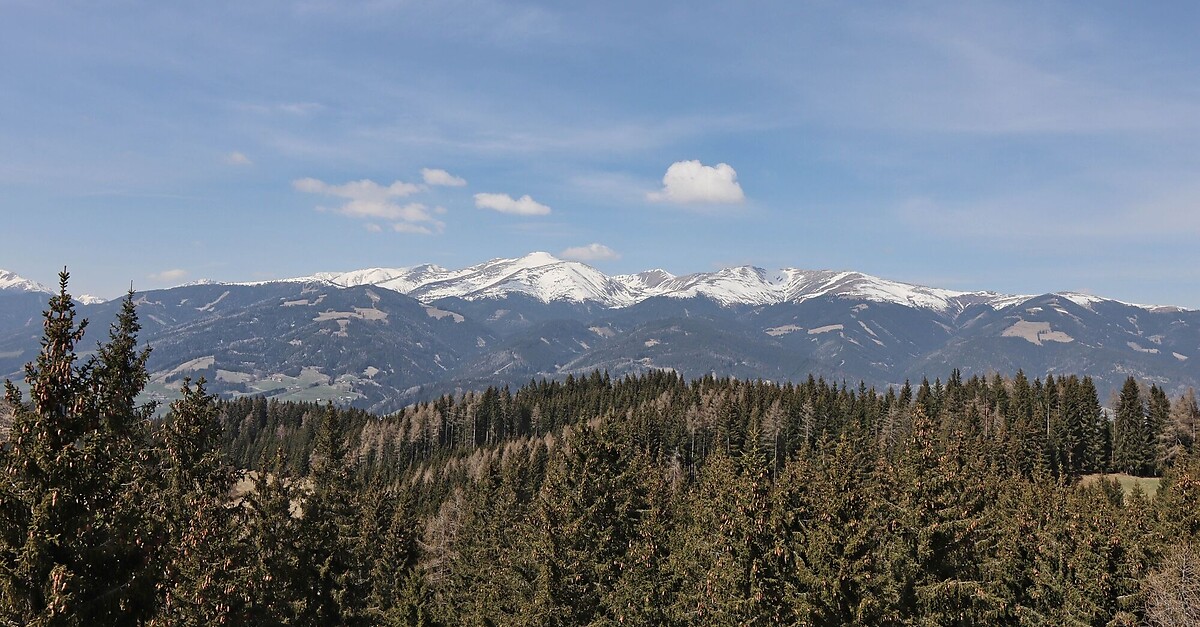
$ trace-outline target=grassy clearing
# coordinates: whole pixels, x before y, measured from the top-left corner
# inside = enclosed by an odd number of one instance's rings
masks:
[[[1159,490],[1161,479],[1156,477],[1141,477],[1120,473],[1096,474],[1086,475],[1081,478],[1082,485],[1089,485],[1102,480],[1117,480],[1125,495],[1131,494],[1136,486],[1140,486],[1141,490],[1149,497],[1154,497]]]

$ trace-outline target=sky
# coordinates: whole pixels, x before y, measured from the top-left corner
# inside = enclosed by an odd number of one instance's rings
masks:
[[[659,267],[680,275],[747,263],[765,268],[847,269],[936,287],[1028,294],[1077,290],[1139,303],[1200,307],[1200,41],[1200,4],[1189,2],[574,2],[524,3],[487,0],[100,2],[0,0],[0,267],[50,285],[64,264],[72,273],[72,292],[106,296],[203,279],[242,281],[424,263],[455,267],[537,251],[582,260],[612,275]]]

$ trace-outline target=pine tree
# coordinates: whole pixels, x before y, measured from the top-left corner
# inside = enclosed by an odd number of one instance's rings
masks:
[[[888,476],[894,482],[886,499],[895,504],[894,532],[890,534],[884,556],[891,579],[885,594],[890,595],[902,620],[934,624],[979,624],[981,617],[991,610],[980,572],[981,557],[978,552],[984,539],[986,505],[991,498],[985,481],[987,474],[960,441],[945,451],[936,445],[933,422],[918,407],[914,412],[913,433],[898,464]]]
[[[1122,388],[1115,412],[1113,427],[1113,463],[1115,471],[1136,475],[1144,474],[1148,469],[1152,460],[1148,446],[1149,438],[1147,434],[1145,406],[1137,382],[1130,376]]]
[[[886,577],[878,552],[880,529],[894,512],[883,510],[883,502],[878,499],[879,487],[874,479],[872,450],[845,435],[814,464],[797,459],[790,462],[779,490],[787,495],[786,512],[791,533],[791,551],[795,555],[799,581],[795,582],[791,594],[797,620],[803,624],[826,625],[867,625],[883,623],[888,615],[887,602],[881,589]]]
[[[1171,404],[1164,390],[1156,385],[1151,385],[1147,408],[1145,437],[1149,472],[1160,475],[1166,463],[1168,431],[1171,421]]]
[[[360,509],[358,502],[359,487],[349,465],[346,438],[338,417],[331,407],[325,407],[316,418],[318,424],[311,463],[310,488],[305,496],[301,509],[302,547],[307,589],[306,603],[300,620],[320,624],[355,624],[364,621],[364,604],[369,589],[367,578],[369,566],[358,549],[364,546],[355,518]]]
[[[243,579],[246,575],[242,552],[246,548],[238,541],[244,529],[239,506],[230,499],[236,476],[218,448],[220,426],[217,420],[216,397],[206,392],[202,377],[194,387],[186,378],[179,399],[173,402],[162,429],[164,463],[160,505],[166,541],[162,550],[161,607],[153,622],[157,625],[236,625],[246,618],[249,603]]]
[[[618,565],[624,561],[626,551],[635,538],[640,513],[645,510],[644,487],[638,484],[636,473],[631,470],[631,452],[608,421],[598,428],[582,425],[575,429],[556,453],[540,491],[533,520],[531,540],[536,571],[533,602],[529,615],[538,623],[550,625],[579,625],[612,618],[615,610],[606,603],[606,593],[614,588],[620,576]]]
[[[136,351],[138,325],[131,295],[127,297],[107,343],[100,346],[97,357],[80,364],[74,350],[85,334],[86,320],[76,324],[74,304],[67,290],[68,272],[60,272],[60,287],[44,315],[44,333],[37,361],[25,367],[31,395],[28,405],[10,382],[6,384],[7,400],[16,409],[9,449],[5,457],[7,488],[0,493],[6,515],[0,523],[0,611],[13,621],[31,624],[135,624],[147,618],[154,605],[154,579],[148,543],[154,532],[146,513],[150,495],[145,490],[145,419],[149,409],[135,405],[146,379],[146,351]]]

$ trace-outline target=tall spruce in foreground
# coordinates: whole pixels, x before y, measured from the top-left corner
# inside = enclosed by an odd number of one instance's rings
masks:
[[[94,514],[103,518],[102,525],[107,527],[96,553],[99,570],[108,581],[109,589],[98,601],[92,616],[112,622],[139,622],[149,617],[155,609],[157,592],[155,555],[160,532],[153,514],[159,501],[153,483],[153,451],[149,444],[149,420],[155,408],[154,403],[139,404],[138,398],[149,378],[146,366],[151,349],[138,347],[138,335],[141,330],[131,290],[122,301],[116,320],[111,324],[108,341],[98,347],[91,383],[97,411],[89,427],[95,434],[89,441],[93,470],[99,477],[92,507]]]
[[[147,408],[135,405],[146,379],[146,351],[137,352],[138,324],[131,297],[126,298],[107,344],[101,345],[96,357],[80,364],[75,350],[84,335],[86,321],[76,323],[74,304],[67,290],[68,272],[60,273],[60,292],[51,298],[44,319],[44,334],[38,359],[25,367],[31,396],[27,404],[11,382],[6,382],[6,399],[16,409],[10,444],[5,456],[5,485],[0,497],[4,516],[0,520],[0,612],[11,622],[42,625],[102,624],[138,624],[153,611],[155,594],[150,545],[153,529],[146,507],[150,494],[144,491]]]
[[[241,508],[229,500],[236,476],[218,447],[219,427],[214,396],[206,393],[202,377],[194,386],[186,379],[179,399],[173,402],[162,430],[163,462],[162,466],[160,515],[163,522],[166,543],[162,550],[162,606],[152,624],[197,626],[237,624],[246,613],[245,587],[239,577],[245,574],[234,540],[244,531],[238,513]]]

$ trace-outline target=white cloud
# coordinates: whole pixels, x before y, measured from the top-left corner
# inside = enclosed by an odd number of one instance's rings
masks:
[[[444,228],[444,223],[435,221],[429,226],[419,224],[405,223],[402,222],[393,224],[392,227],[394,231],[402,233],[420,234],[429,235],[443,232]]]
[[[494,193],[478,193],[474,195],[476,208],[489,209],[504,213],[519,215],[546,215],[551,213],[551,207],[534,201],[529,195],[525,195],[517,200],[506,194]]]
[[[467,181],[463,178],[452,175],[448,171],[441,169],[422,168],[421,173],[423,180],[426,185],[437,186],[461,187],[466,185]]]
[[[426,205],[415,202],[402,205],[395,200],[422,190],[420,185],[396,181],[388,186],[384,186],[367,179],[336,185],[329,184],[314,178],[304,178],[293,181],[293,187],[298,191],[346,199],[344,204],[332,208],[318,206],[317,210],[337,213],[352,218],[391,221],[395,231],[414,233],[426,233],[441,232],[445,224],[435,219]]]
[[[153,281],[162,282],[166,282],[179,281],[188,275],[187,271],[180,269],[170,269],[148,275],[148,278]]]
[[[726,163],[720,163],[715,166],[706,166],[697,160],[674,162],[667,170],[663,178],[663,190],[647,193],[647,199],[656,202],[668,202],[678,204],[735,204],[744,202],[745,195],[737,180],[737,172]]]
[[[379,224],[373,223],[369,223],[365,225],[366,230],[370,232],[377,233],[382,232],[382,228]]]
[[[419,185],[397,181],[386,187],[367,179],[349,182],[341,185],[331,185],[317,179],[309,177],[293,181],[293,187],[299,191],[310,193],[329,195],[356,200],[381,201],[391,198],[408,196],[422,190]]]
[[[584,262],[614,260],[620,259],[621,255],[609,247],[599,243],[592,243],[584,246],[571,247],[564,250],[559,254],[562,258]]]
[[[243,152],[234,151],[225,155],[224,160],[226,164],[237,166],[249,166],[254,164]]]

